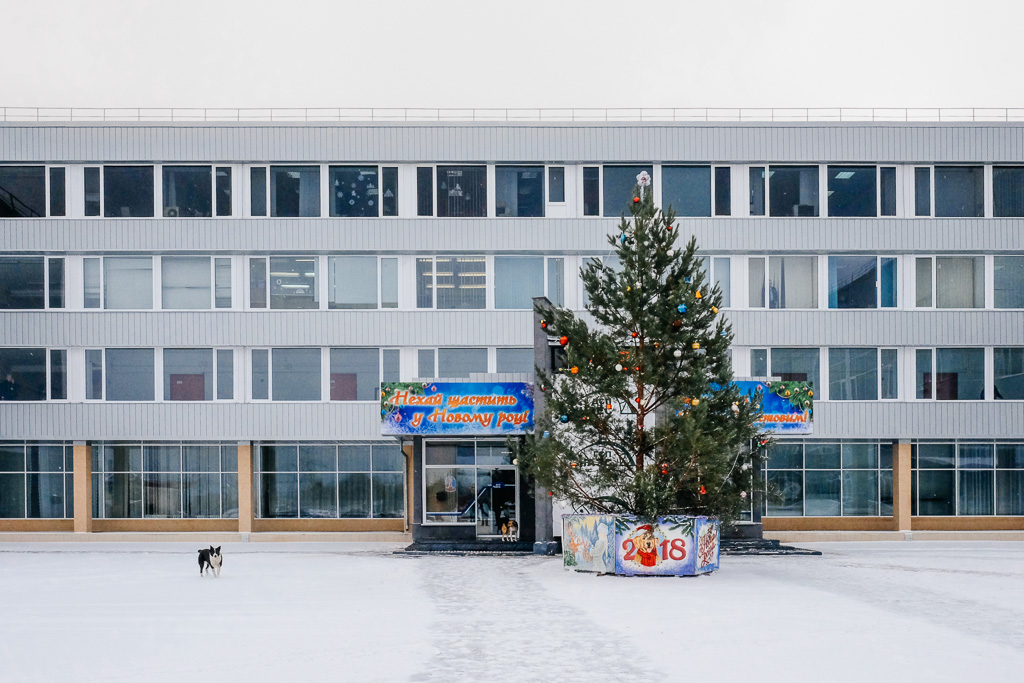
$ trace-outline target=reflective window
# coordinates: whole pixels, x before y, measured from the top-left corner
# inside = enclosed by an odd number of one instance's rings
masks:
[[[377,217],[379,213],[379,189],[378,170],[376,166],[330,166],[329,170],[330,204],[330,216],[335,217]]]
[[[104,257],[103,262],[103,300],[105,309],[136,309],[147,310],[153,307],[152,257]]]
[[[163,217],[208,217],[212,215],[212,168],[208,166],[164,166],[162,170],[163,178]]]
[[[983,166],[935,166],[935,216],[940,217],[984,217],[984,181]]]
[[[483,309],[486,305],[486,259],[482,256],[440,256],[435,259],[428,258],[417,258],[417,308],[428,308],[432,306],[436,289],[436,309]],[[433,271],[436,262],[436,272]]]
[[[270,166],[270,216],[275,217],[320,217],[320,168],[316,166]]]
[[[876,166],[828,166],[828,216],[843,217],[873,217],[878,215],[877,211]]]
[[[214,354],[212,349],[164,349],[163,356],[164,400],[173,401],[207,401],[214,399]]]
[[[435,366],[435,349],[419,349],[417,353],[417,377],[425,379],[436,377]]]
[[[817,289],[818,285],[816,256],[772,256],[767,259],[767,274],[764,257],[752,257],[748,259],[749,279],[749,303],[751,307],[767,307],[771,309],[798,308],[817,308]]]
[[[378,305],[378,259],[374,256],[333,256],[328,258],[328,308],[349,309],[375,309]]]
[[[417,170],[417,216],[433,216],[433,169],[429,167],[419,167]]]
[[[915,216],[931,216],[931,169],[926,167],[918,167],[914,169],[915,173]]]
[[[45,290],[44,257],[0,257],[0,309],[44,309],[46,289]]]
[[[231,259],[226,257],[218,257],[214,259],[214,299],[216,308],[232,308],[232,282]]]
[[[646,172],[648,176],[653,178],[653,166],[649,165],[625,166],[613,166],[605,165],[603,169],[603,216],[613,217],[626,216],[630,215],[630,206],[635,195],[633,190],[637,185],[637,177],[641,172]]]
[[[600,215],[600,169],[597,167],[584,167],[583,172],[583,212],[584,216],[596,216]]]
[[[878,350],[874,348],[830,348],[828,352],[829,362],[829,400],[878,400]]]
[[[166,256],[161,258],[161,284],[162,308],[167,309],[209,309],[211,305],[211,270],[209,257],[190,257]]]
[[[231,196],[232,190],[231,167],[218,167],[215,172],[216,196],[216,216],[232,216],[232,201]]]
[[[498,348],[496,351],[496,372],[501,373],[533,373],[534,369],[534,348]]]
[[[998,217],[1024,217],[1024,167],[1006,167],[994,166],[993,171],[993,216]]]
[[[231,349],[220,349],[216,351],[217,375],[217,399],[222,400],[231,400],[234,396],[234,351]]]
[[[770,449],[767,473],[769,491],[767,515],[774,516],[887,516],[892,514],[891,444],[866,441],[823,442],[809,439],[805,441],[780,440]]]
[[[43,401],[47,399],[47,357],[46,350],[41,348],[0,348],[0,401]]]
[[[105,400],[110,401],[155,401],[155,388],[154,349],[106,349],[104,366],[105,388]]]
[[[898,398],[898,379],[899,373],[897,359],[898,357],[896,349],[881,349],[880,355],[881,359],[880,381],[881,387],[880,398],[891,400]]]
[[[770,166],[768,174],[769,184],[769,203],[770,215],[774,217],[796,216],[801,217],[815,217],[819,215],[819,172],[817,166]]]
[[[731,170],[727,167],[715,167],[715,216],[727,216],[731,215]]]
[[[495,309],[533,309],[532,297],[544,296],[544,257],[517,257],[495,256],[494,261],[495,274],[494,279]]]
[[[1024,308],[1024,256],[994,256],[994,308]]]
[[[0,166],[0,218],[11,218],[42,217],[46,216],[45,170],[44,166]]]
[[[330,353],[330,401],[371,401],[377,399],[381,381],[380,372],[380,351],[375,348],[360,349],[352,348],[331,348]]]
[[[270,369],[269,371],[270,355],[268,349],[252,349],[251,356],[251,373],[252,399],[257,400],[265,400],[269,399],[269,391]]]
[[[662,207],[674,209],[678,217],[698,217],[711,216],[711,166],[662,166],[661,172],[662,180]]]
[[[315,309],[319,307],[319,294],[317,286],[317,258],[310,256],[291,257],[276,256],[270,257],[269,300],[271,309]]]
[[[84,169],[84,210],[85,216],[99,216],[101,203],[100,182],[100,169],[97,167],[88,167]]]
[[[751,216],[765,216],[765,171],[764,167],[753,167],[749,169],[749,193],[750,197],[749,206],[749,211]]]
[[[480,348],[440,348],[437,355],[438,363],[438,371],[437,376],[441,378],[468,378],[471,373],[488,373],[487,361],[488,349]]]
[[[381,195],[380,199],[382,216],[398,216],[398,167],[382,167]]]
[[[770,355],[770,376],[778,377],[783,381],[809,382],[813,388],[819,387],[819,348],[772,348]]]
[[[495,173],[496,216],[501,217],[544,217],[544,166],[497,166]]]
[[[896,305],[897,280],[896,275],[896,259],[892,257],[860,256],[828,256],[829,276],[829,308],[865,308],[892,307]]]
[[[105,166],[103,170],[103,204],[105,217],[154,217],[154,171],[152,166]]]
[[[437,166],[437,217],[487,217],[487,174],[485,166]]]
[[[250,169],[250,215],[256,217],[267,215],[267,169],[264,167],[255,167]]]
[[[934,350],[934,355],[931,349],[916,349],[917,398],[922,399],[953,400],[983,400],[985,396],[984,385],[984,350],[967,348],[940,348]]]
[[[985,286],[985,259],[981,255],[971,257],[935,257],[935,307],[940,308],[983,308],[985,304],[984,292]]]
[[[50,349],[50,400],[63,400],[67,399],[67,351],[62,349]]]
[[[701,261],[701,268],[705,271],[707,280],[718,286],[722,296],[721,307],[726,308],[731,306],[731,262],[730,257],[698,257]]]
[[[49,169],[50,192],[50,216],[57,217],[61,217],[66,215],[66,169],[61,167],[57,167]]]
[[[994,348],[994,399],[999,400],[1024,400],[1024,348]]]
[[[547,297],[556,306],[564,306],[564,258],[558,257],[552,257],[547,259]]]
[[[274,348],[271,353],[271,375],[272,397],[274,401],[319,401],[321,397],[321,349],[289,348]]]
[[[11,519],[68,519],[73,518],[73,483],[71,446],[58,443],[48,444],[33,442],[0,442],[0,518]]]
[[[896,175],[896,169],[893,167],[882,167],[880,170],[880,201],[881,205],[880,216],[896,216],[897,202]]]
[[[561,203],[565,202],[565,171],[564,167],[549,167],[548,172],[548,200],[552,203]]]

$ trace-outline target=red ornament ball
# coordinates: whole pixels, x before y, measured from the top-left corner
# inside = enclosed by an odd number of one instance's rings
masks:
[[[700,494],[703,495],[707,493],[706,489],[703,484],[702,486],[701,484],[699,491]]]
[[[548,325],[547,325],[546,321],[541,321],[540,325],[542,329],[546,329]]]
[[[635,202],[633,203],[639,203],[640,200],[639,197],[634,197],[633,201]]]
[[[559,340],[560,345],[564,347],[568,344],[569,340],[570,339],[566,336],[561,336]]]
[[[667,470],[663,469],[661,471],[662,475],[667,475]]]
[[[638,333],[636,331],[632,332],[632,334],[633,339],[638,337]]]

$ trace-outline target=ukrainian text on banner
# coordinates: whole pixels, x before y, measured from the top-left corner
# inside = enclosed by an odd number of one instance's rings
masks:
[[[431,382],[425,383],[394,382],[381,384],[381,401],[382,435],[496,435],[521,434],[532,431],[534,413],[533,384],[517,382]]]
[[[761,397],[762,416],[756,425],[766,432],[780,434],[810,434],[813,430],[813,385],[806,381],[762,381],[738,380],[733,383],[738,386],[741,392],[752,400],[759,393]]]

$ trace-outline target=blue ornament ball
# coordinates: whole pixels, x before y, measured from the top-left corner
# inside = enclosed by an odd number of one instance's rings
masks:
[[[569,420],[568,416],[566,415],[561,415],[560,417],[560,421],[563,423],[567,423]]]
[[[687,307],[685,304],[681,304],[677,307],[677,311],[680,313],[684,313],[687,311]]]

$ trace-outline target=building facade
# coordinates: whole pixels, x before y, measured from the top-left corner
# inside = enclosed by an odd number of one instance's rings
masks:
[[[1004,123],[0,123],[0,531],[337,531],[405,535],[416,525],[453,524],[465,535],[496,536],[495,519],[480,504],[455,522],[443,522],[414,489],[427,486],[417,470],[473,469],[472,497],[481,497],[485,481],[523,488],[505,450],[486,440],[408,444],[380,436],[379,383],[532,371],[534,295],[581,310],[586,302],[577,271],[590,258],[612,258],[607,242],[642,170],[652,176],[655,203],[676,208],[682,238],[695,234],[735,332],[732,356],[736,376],[810,380],[816,389],[813,435],[779,441],[767,466],[774,494],[762,511],[765,530],[1024,530],[1024,124]]]

